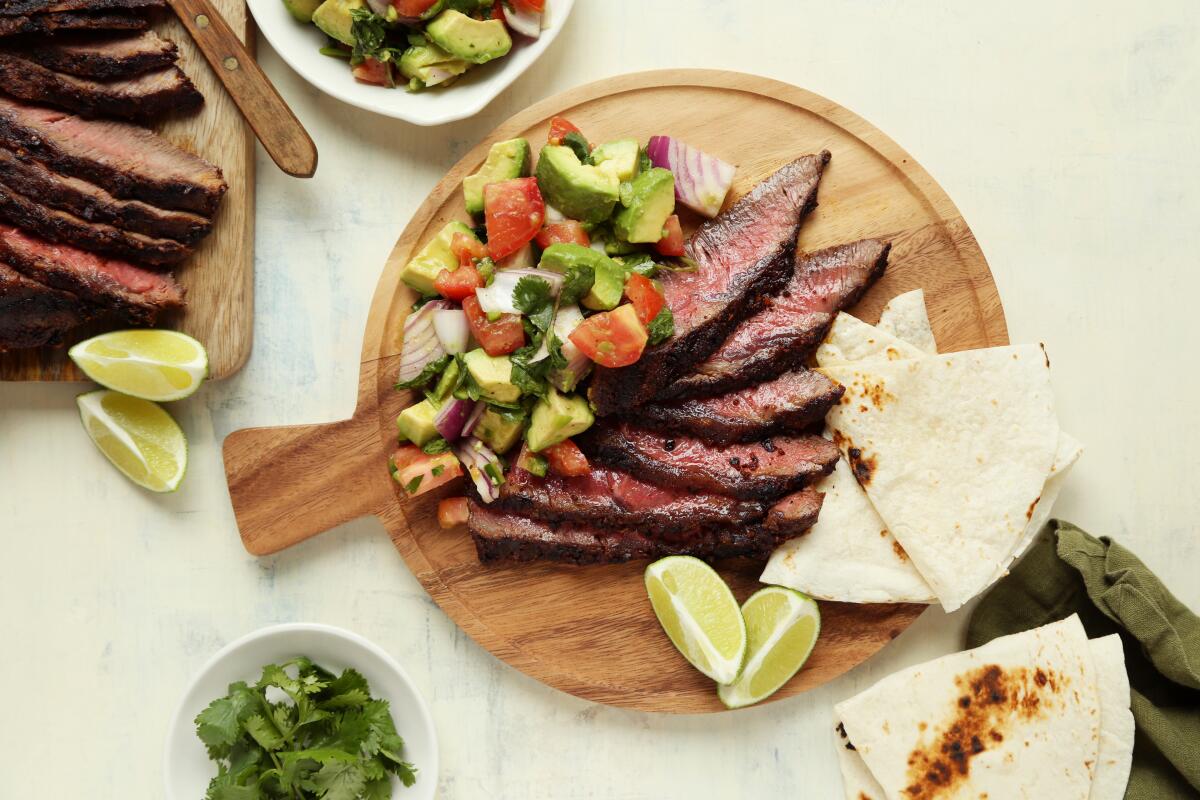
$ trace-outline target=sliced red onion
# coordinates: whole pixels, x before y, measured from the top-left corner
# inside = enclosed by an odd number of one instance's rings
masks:
[[[432,87],[446,82],[460,75],[462,71],[456,71],[437,66],[430,66],[426,72],[426,76],[423,80],[426,87]]]
[[[387,0],[367,0],[367,4],[372,12],[386,19],[390,6],[390,2]]]
[[[440,408],[434,418],[434,425],[440,435],[449,442],[457,441],[462,435],[463,430],[474,409],[474,403],[469,400],[461,400],[451,396]]]
[[[514,4],[497,0],[501,5],[506,22],[512,30],[527,37],[535,39],[539,38],[542,26],[542,13],[521,10],[516,8]]]
[[[445,351],[450,354],[458,354],[466,351],[470,336],[469,328],[465,312],[457,308],[437,309],[433,314],[433,326],[437,337]]]
[[[489,503],[499,498],[500,486],[504,483],[503,466],[496,454],[483,442],[473,436],[462,440],[453,446],[454,453],[466,469],[484,503]]]
[[[652,136],[645,150],[654,166],[670,170],[675,175],[675,194],[678,201],[702,215],[712,218],[718,214],[732,184],[736,167],[670,136]]]
[[[532,269],[512,269],[497,271],[490,286],[476,289],[476,296],[484,313],[506,313],[521,314],[520,310],[515,307],[513,296],[515,288],[521,278],[529,276],[539,278],[550,284],[552,294],[556,296],[561,289],[564,279],[562,274],[548,270]]]
[[[553,332],[562,344],[561,351],[568,363],[565,367],[552,373],[549,378],[558,390],[565,392],[573,391],[578,384],[592,369],[592,361],[568,338],[584,318],[577,305],[568,305],[558,309],[553,326]]]
[[[452,306],[445,300],[435,300],[427,303],[415,312],[411,313],[405,321],[401,354],[401,362],[398,379],[400,383],[410,381],[418,377],[426,365],[445,356],[446,352],[436,334],[433,323],[434,313]]]
[[[461,431],[460,435],[464,437],[471,435],[485,412],[487,408],[487,403],[482,400],[478,400],[475,404]]]
[[[533,257],[533,249],[531,243],[526,243],[523,247],[505,258],[499,260],[496,264],[498,270],[525,269],[530,269],[535,267],[535,263]]]
[[[548,204],[545,204],[544,211],[544,219],[545,223],[556,223],[565,221],[567,218],[563,213],[556,208]]]

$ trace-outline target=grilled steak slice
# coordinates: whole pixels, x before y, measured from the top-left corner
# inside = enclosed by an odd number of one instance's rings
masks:
[[[752,443],[715,446],[693,437],[671,433],[663,434],[627,423],[598,425],[576,440],[592,463],[626,471],[659,486],[723,494],[745,499],[770,501],[814,482],[832,471],[839,457],[838,447],[820,436],[779,437]]]
[[[738,442],[752,442],[784,433],[803,431],[812,423],[822,418],[844,393],[844,389],[818,372],[801,370],[786,373],[771,381],[712,398],[692,399],[642,406],[633,413],[639,423],[651,428],[693,435],[711,443],[722,445]]]
[[[680,489],[667,489],[652,485],[621,471],[595,467],[587,475],[569,478],[556,476],[539,477],[517,467],[511,470],[495,504],[498,508],[553,522],[570,522],[608,527],[633,527],[646,534],[656,536],[693,534],[726,526],[740,526],[762,519],[767,511],[763,504],[714,494],[692,494]]]
[[[184,73],[174,65],[156,71],[130,77],[104,81],[57,72],[11,51],[0,51],[0,83],[6,93],[21,99],[60,107],[89,117],[108,116],[139,120],[146,120],[168,113],[184,113],[193,111],[203,105],[203,97]]]
[[[57,171],[95,183],[117,197],[137,199],[163,208],[185,210],[210,215],[214,213],[227,187],[219,168],[196,156],[180,149],[148,129],[118,121],[85,119],[44,107],[29,105],[0,96],[0,143],[12,150],[25,151]]]
[[[801,535],[816,523],[823,501],[823,494],[810,487],[787,495],[769,509],[766,518],[760,526],[762,530],[782,541]]]
[[[65,333],[86,321],[93,313],[76,297],[69,293],[48,287],[34,281],[0,262],[0,352],[49,345],[60,344]]]
[[[40,14],[82,11],[87,12],[110,11],[132,11],[165,8],[166,4],[165,0],[5,0],[0,7],[0,16],[17,16],[29,14]]]
[[[0,37],[5,37],[26,34],[45,34],[52,35],[61,31],[100,30],[120,30],[124,31],[145,30],[150,24],[145,17],[133,13],[119,12],[61,12],[14,16],[0,16]]]
[[[32,158],[26,158],[0,146],[0,182],[28,197],[36,197],[42,204],[70,212],[86,220],[106,223],[115,227],[156,238],[175,239],[186,244],[195,244],[212,230],[211,219],[190,212],[166,210],[134,200],[120,200],[99,187],[85,181],[56,173]]]
[[[468,528],[475,543],[479,560],[485,564],[505,561],[524,562],[543,560],[579,565],[621,563],[633,560],[653,559],[669,555],[691,555],[707,559],[746,557],[764,561],[783,540],[759,527],[728,528],[675,542],[649,538],[634,528],[613,529],[565,523],[557,524],[523,517],[471,500]]]
[[[154,238],[122,230],[106,224],[90,222],[67,212],[47,207],[13,190],[0,182],[0,218],[52,241],[73,244],[98,252],[157,266],[177,263],[191,254],[192,248],[174,240]]]
[[[154,322],[160,313],[183,307],[183,290],[169,274],[150,271],[126,262],[105,258],[72,246],[55,244],[35,237],[13,227],[0,224],[0,260],[39,283],[72,293],[89,304],[115,311],[120,318],[134,324],[149,324]]]
[[[685,246],[688,254],[699,266],[695,272],[671,272],[662,279],[664,297],[675,318],[675,335],[661,344],[647,348],[635,365],[614,369],[596,368],[589,395],[599,414],[614,414],[647,401],[712,353],[743,319],[759,309],[766,297],[781,290],[793,275],[795,246],[801,222],[816,204],[817,187],[830,155],[827,151],[788,163],[719,216],[702,224]]]
[[[101,37],[65,35],[20,45],[20,52],[35,62],[62,73],[104,80],[129,77],[171,66],[178,59],[178,48],[174,42],[160,37],[152,30],[142,32]]]
[[[854,304],[885,271],[890,243],[874,239],[858,241],[798,257],[792,281],[778,296],[768,299],[766,308],[744,321],[707,360],[659,394],[659,399],[715,395],[763,381],[802,364],[822,341],[837,312]]]

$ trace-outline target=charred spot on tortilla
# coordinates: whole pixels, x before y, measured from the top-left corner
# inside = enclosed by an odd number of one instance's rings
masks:
[[[892,547],[895,554],[900,561],[907,561],[908,559],[907,553],[898,541],[893,541]]]
[[[1044,343],[1038,343],[1043,353],[1044,358],[1047,369],[1049,369],[1051,365],[1047,350],[1046,349]]]
[[[847,458],[856,479],[861,486],[866,487],[870,482],[877,465],[875,456],[864,455],[863,450],[852,445],[847,450]]]
[[[1040,501],[1042,495],[1040,495],[1032,501],[1026,512],[1026,521],[1031,520],[1036,507]]]

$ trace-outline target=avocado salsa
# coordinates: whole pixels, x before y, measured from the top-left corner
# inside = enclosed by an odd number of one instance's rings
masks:
[[[647,348],[674,335],[673,318],[655,276],[663,271],[696,269],[684,255],[682,231],[676,211],[675,176],[671,170],[654,166],[637,139],[625,138],[593,146],[570,121],[556,116],[534,167],[530,143],[523,137],[493,144],[481,168],[463,181],[463,197],[473,224],[451,220],[404,265],[400,278],[421,297],[405,321],[398,389],[414,391],[419,399],[398,415],[400,445],[389,463],[393,476],[410,495],[422,494],[467,474],[484,503],[497,498],[507,470],[516,466],[538,475],[583,475],[590,465],[572,439],[591,427],[595,419],[584,386],[594,364],[615,369],[635,363]],[[443,500],[438,515],[446,528],[465,521],[466,498]]]
[[[506,56],[514,45],[510,31],[536,39],[540,31],[546,0],[281,0],[290,13],[300,22],[313,24],[329,38],[320,53],[349,61],[356,81],[388,87],[403,85],[413,92],[437,86],[449,86],[472,67]]]

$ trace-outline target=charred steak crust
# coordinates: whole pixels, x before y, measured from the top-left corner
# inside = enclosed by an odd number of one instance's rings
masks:
[[[122,30],[126,31],[143,30],[149,27],[149,21],[143,16],[134,13],[116,12],[62,12],[12,16],[0,16],[0,37],[5,37],[28,34],[41,35],[53,35],[61,31],[106,30]]]
[[[684,488],[694,491],[725,494],[743,499],[770,501],[811,484],[832,471],[839,457],[839,450],[832,442],[819,436],[783,437],[746,444],[715,446],[693,437],[670,433],[659,433],[624,423],[597,425],[576,440],[592,463],[626,471],[659,486]]]
[[[77,297],[69,293],[40,284],[0,262],[0,352],[11,350],[61,344],[64,334],[95,316],[95,309],[89,308]]]
[[[786,164],[717,217],[702,224],[687,244],[687,251],[699,266],[695,272],[672,272],[662,279],[664,295],[675,317],[676,334],[663,343],[646,349],[636,364],[617,369],[597,367],[588,394],[599,415],[618,413],[644,403],[718,348],[742,319],[758,310],[766,297],[784,288],[793,273],[795,245],[803,218],[816,206],[817,188],[830,154],[824,151]]]
[[[143,121],[170,113],[187,113],[202,106],[205,99],[179,67],[169,66],[157,71],[121,79],[102,81],[57,72],[12,52],[0,50],[0,84],[8,94],[27,101],[60,107],[88,117],[107,116]]]
[[[170,239],[158,239],[122,230],[106,224],[87,221],[67,212],[46,207],[0,183],[0,218],[55,242],[73,244],[89,250],[156,266],[175,264],[183,260],[193,252],[191,247]]]
[[[39,14],[73,12],[126,11],[135,11],[166,8],[166,0],[5,0],[0,7],[0,16],[20,16],[30,14]]]
[[[171,66],[178,58],[178,47],[174,42],[160,37],[152,30],[129,34],[124,33],[101,38],[64,35],[28,43],[21,43],[19,52],[34,61],[53,70],[81,77],[108,80],[129,77]]]
[[[760,382],[802,365],[825,337],[837,313],[855,304],[863,294],[885,271],[891,243],[875,239],[866,239],[798,256],[793,278],[779,295],[768,299],[764,309],[744,321],[708,359],[660,393],[657,398],[713,396]]]
[[[120,200],[101,188],[85,181],[56,173],[34,159],[20,155],[0,146],[0,182],[27,197],[36,197],[44,205],[70,212],[85,220],[105,223],[122,229],[152,237],[174,239],[187,244],[194,244],[211,232],[212,223],[210,219],[190,212],[161,209],[135,200]]]
[[[715,445],[750,442],[769,438],[784,433],[799,433],[823,418],[828,411],[842,396],[844,388],[817,372],[805,369],[786,373],[771,381],[715,397],[649,404],[639,408],[629,416],[640,424],[652,429],[690,434]]]
[[[0,96],[0,143],[14,151],[28,153],[56,171],[92,182],[117,197],[140,200],[162,208],[191,211],[211,217],[228,187],[219,168],[200,158],[177,147],[148,129],[116,120],[89,120],[38,106],[29,105]]]

